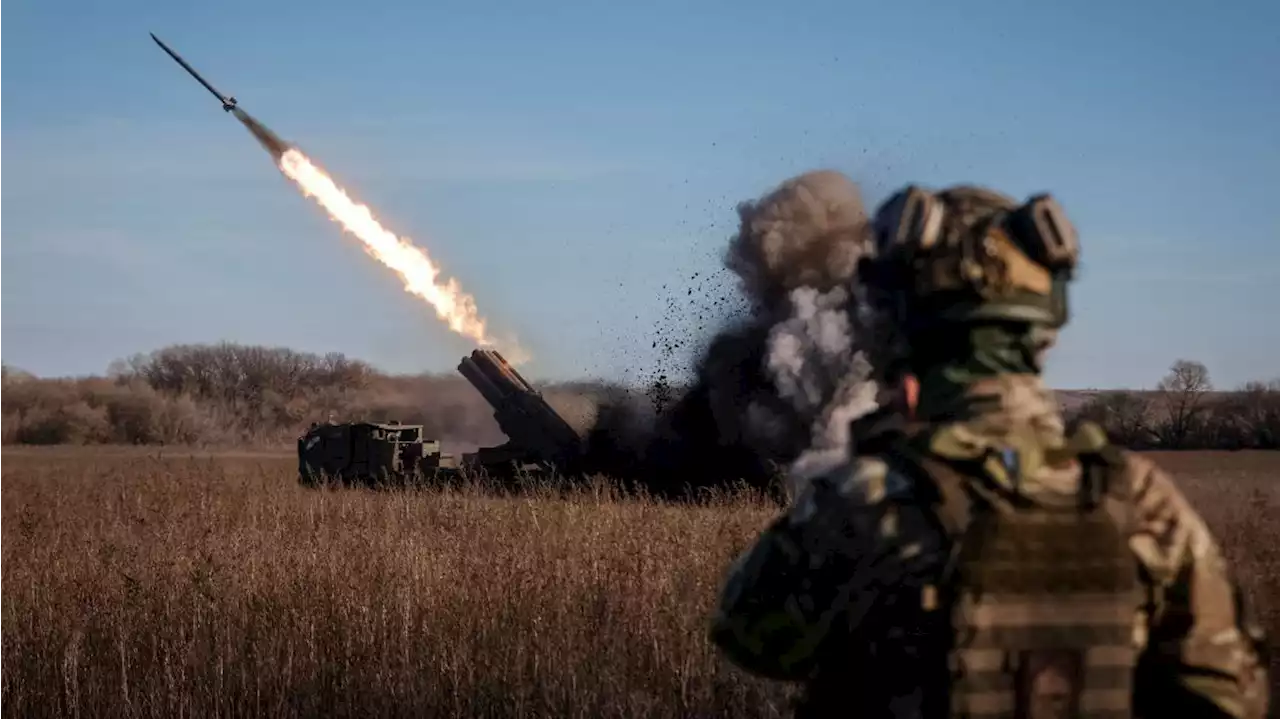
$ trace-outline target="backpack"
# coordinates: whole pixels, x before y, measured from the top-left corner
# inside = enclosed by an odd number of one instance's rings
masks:
[[[1133,676],[1139,652],[1135,637],[1137,617],[1146,597],[1137,560],[1127,543],[1135,522],[1130,487],[1124,472],[1124,457],[1096,426],[1085,426],[1063,447],[1045,451],[1045,462],[1058,468],[1075,459],[1081,465],[1079,490],[1072,494],[1025,490],[1011,449],[1002,458],[1011,481],[1006,485],[989,480],[979,461],[950,459],[935,452],[927,429],[910,434],[898,455],[934,488],[938,518],[953,541],[950,559],[937,585],[925,586],[922,603],[949,612],[952,631],[947,653],[949,686],[944,690],[952,718],[1065,719],[1069,717],[1131,718]]]

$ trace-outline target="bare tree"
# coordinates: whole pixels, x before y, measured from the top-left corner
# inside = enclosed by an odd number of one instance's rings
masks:
[[[1206,396],[1213,388],[1207,367],[1202,363],[1181,359],[1173,363],[1168,374],[1161,380],[1158,386],[1167,419],[1156,429],[1162,445],[1173,449],[1184,448],[1197,427],[1204,409]]]

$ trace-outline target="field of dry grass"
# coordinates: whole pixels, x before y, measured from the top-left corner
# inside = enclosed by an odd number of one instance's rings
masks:
[[[8,716],[293,716],[404,715],[427,716],[775,716],[785,712],[786,689],[747,678],[719,662],[704,639],[705,618],[725,564],[774,511],[764,500],[747,496],[710,498],[701,506],[674,506],[617,496],[604,486],[561,495],[549,490],[504,498],[473,487],[410,493],[303,490],[294,484],[292,458],[255,453],[164,456],[151,452],[6,448],[3,469],[3,715]],[[1200,453],[1162,456],[1220,535],[1275,637],[1280,637],[1280,500],[1280,453]]]

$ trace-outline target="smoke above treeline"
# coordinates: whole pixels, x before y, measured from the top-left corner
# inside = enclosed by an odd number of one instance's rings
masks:
[[[586,463],[590,470],[633,479],[654,489],[704,488],[739,479],[758,486],[767,484],[779,469],[806,458],[847,449],[849,422],[876,408],[877,394],[870,367],[860,346],[859,298],[854,276],[858,261],[870,248],[867,215],[858,186],[842,173],[824,170],[793,177],[762,197],[738,205],[739,227],[729,242],[722,259],[749,311],[729,317],[716,329],[695,363],[693,385],[679,394],[660,373],[645,396],[621,393],[602,402],[586,439]],[[659,338],[660,343],[682,347],[687,337]]]

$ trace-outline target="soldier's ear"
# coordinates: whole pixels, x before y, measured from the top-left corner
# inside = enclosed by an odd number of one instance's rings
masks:
[[[901,386],[901,390],[903,394],[903,399],[906,405],[908,416],[914,419],[916,409],[919,397],[919,381],[916,376],[910,373],[904,373],[902,377]]]

